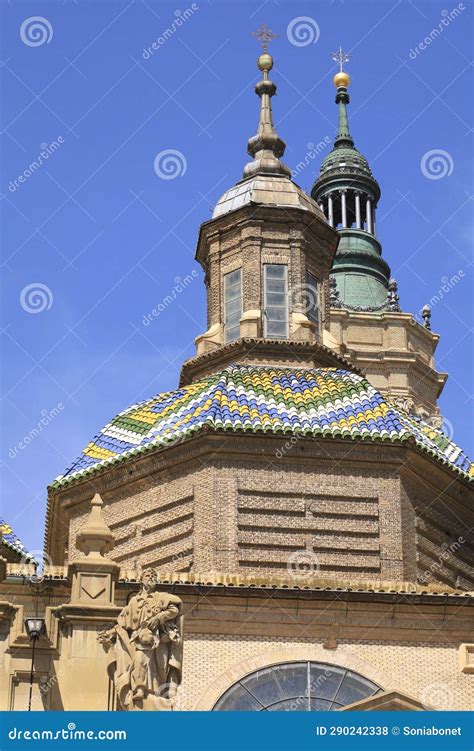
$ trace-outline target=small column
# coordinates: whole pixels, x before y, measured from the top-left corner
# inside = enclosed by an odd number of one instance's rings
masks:
[[[360,198],[360,192],[356,191],[355,196],[355,200],[356,222],[356,227],[357,229],[361,229],[361,219]]]
[[[366,203],[366,212],[367,232],[368,232],[372,234],[372,222],[371,207],[371,203],[370,198],[367,198]]]
[[[333,202],[332,197],[330,194],[328,197],[328,219],[330,226],[334,227],[333,208]]]
[[[376,236],[376,211],[375,207],[373,207],[372,214],[372,225],[373,223],[372,231],[374,236]]]
[[[97,492],[91,501],[91,509],[89,515],[77,533],[76,538],[76,547],[80,554],[69,564],[68,573],[72,583],[71,592],[71,603],[81,603],[84,611],[90,608],[113,606],[114,600],[115,581],[118,575],[119,565],[112,560],[105,557],[106,553],[112,551],[114,544],[114,536],[105,521],[102,513],[103,501]]]
[[[340,192],[341,196],[341,200],[342,220],[342,226],[343,228],[347,228],[347,217],[346,196],[346,190],[341,190]]]
[[[106,555],[114,546],[114,537],[103,516],[102,510],[103,502],[97,493],[91,501],[90,512],[76,534],[76,555],[68,567],[68,578],[71,583],[70,601],[53,608],[54,616],[59,619],[63,631],[68,637],[59,642],[60,655],[57,663],[58,691],[62,698],[64,710],[109,710],[114,708],[112,704],[111,682],[108,672],[108,658],[97,638],[100,630],[110,627],[120,612],[120,607],[115,606],[115,586],[119,576],[120,565]]]

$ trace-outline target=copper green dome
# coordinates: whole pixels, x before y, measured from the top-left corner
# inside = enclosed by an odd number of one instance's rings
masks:
[[[378,184],[373,175],[367,159],[354,147],[340,146],[333,149],[325,158],[322,163],[319,176],[315,183],[315,187],[321,185],[327,178],[331,177],[336,173],[342,175],[350,174],[354,177],[360,176],[365,181],[368,177],[373,183],[374,194],[380,191]]]
[[[376,236],[375,213],[381,190],[372,172],[368,161],[355,146],[349,128],[347,113],[349,95],[346,86],[338,85],[336,99],[339,109],[338,130],[333,149],[323,160],[319,174],[310,193],[331,225],[340,232],[340,240],[333,264],[332,273],[334,277],[338,306],[354,310],[368,311],[399,310],[397,294],[392,294],[390,287],[390,267],[382,257],[382,247]],[[342,76],[341,80],[349,81],[349,76]]]

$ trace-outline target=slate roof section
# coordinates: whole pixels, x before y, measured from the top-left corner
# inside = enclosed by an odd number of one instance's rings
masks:
[[[216,205],[213,212],[213,219],[247,205],[265,205],[289,208],[299,208],[317,215],[325,222],[325,217],[316,202],[311,198],[295,183],[286,177],[270,175],[261,175],[257,174],[236,184],[223,194]]]

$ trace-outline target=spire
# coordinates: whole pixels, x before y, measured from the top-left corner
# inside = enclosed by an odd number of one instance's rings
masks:
[[[270,174],[276,174],[291,177],[291,170],[279,160],[286,148],[285,143],[276,133],[273,121],[271,99],[276,92],[276,85],[270,80],[268,75],[273,66],[273,59],[267,51],[268,43],[277,36],[265,24],[252,34],[262,40],[263,52],[258,59],[257,65],[262,74],[262,78],[255,87],[255,92],[260,98],[260,110],[257,134],[249,139],[247,152],[253,157],[253,161],[248,163],[244,170],[244,178],[250,177],[259,174],[265,175]]]
[[[349,99],[348,89],[351,78],[343,68],[350,56],[340,48],[330,56],[339,66],[333,80],[337,92],[335,101],[338,106],[338,129],[333,148],[322,162],[320,173],[313,186],[311,196],[322,208],[330,225],[338,229],[340,236],[340,242],[333,263],[332,273],[335,278],[339,306],[355,310],[379,311],[388,309],[395,312],[399,310],[398,292],[392,283],[389,288],[390,268],[382,256],[382,247],[376,235],[376,210],[381,191],[367,160],[355,146],[349,128],[347,110]]]
[[[76,536],[76,548],[82,552],[83,556],[96,560],[103,559],[105,553],[110,551],[113,547],[114,541],[114,537],[110,529],[104,519],[102,511],[103,502],[100,495],[97,492],[91,500],[91,509],[85,524],[81,527]]]
[[[350,57],[340,47],[338,51],[332,54],[332,59],[339,64],[340,68],[333,80],[337,91],[335,102],[339,105],[338,130],[335,142],[335,148],[342,147],[354,148],[354,142],[350,134],[348,120],[347,110],[346,108],[350,101],[350,98],[347,90],[350,83],[350,77],[343,69],[344,63],[349,61]]]
[[[354,142],[350,134],[349,128],[347,111],[346,106],[349,102],[350,98],[346,88],[342,86],[338,86],[335,102],[339,105],[338,126],[338,132],[334,144],[335,148],[344,147],[354,148]]]

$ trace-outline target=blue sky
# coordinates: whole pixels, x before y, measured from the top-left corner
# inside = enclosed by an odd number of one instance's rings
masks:
[[[472,436],[472,103],[471,42],[472,6],[468,3],[403,1],[245,2],[120,2],[71,0],[20,2],[2,3],[2,291],[2,512],[31,551],[41,549],[46,488],[112,416],[130,404],[177,385],[181,362],[194,354],[194,337],[205,329],[205,294],[202,272],[193,258],[198,229],[223,191],[239,179],[246,160],[246,141],[256,130],[258,100],[253,91],[259,45],[249,34],[265,21],[280,37],[271,45],[276,64],[271,76],[279,88],[273,106],[278,132],[288,143],[285,160],[291,168],[307,156],[309,145],[334,136],[337,116],[331,79],[336,69],[329,54],[341,44],[351,53],[350,123],[357,147],[366,155],[383,190],[378,213],[378,234],[398,285],[403,309],[416,312],[435,295],[441,300],[433,307],[432,328],[441,335],[436,365],[451,375],[440,403],[457,442],[473,455]],[[174,302],[145,326],[144,318],[189,274],[193,280]],[[178,177],[166,180],[154,171],[173,167],[156,156],[167,150],[178,151]],[[309,191],[326,150],[297,176],[299,184]],[[429,151],[443,152],[439,160],[422,170],[422,159]],[[27,170],[46,147],[48,156],[36,170]]]

